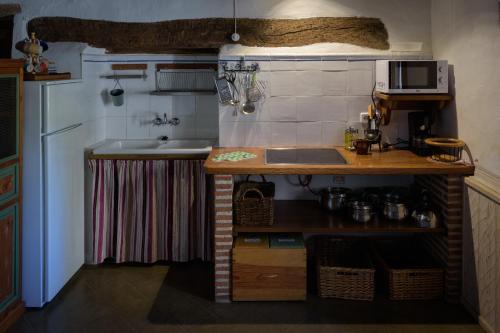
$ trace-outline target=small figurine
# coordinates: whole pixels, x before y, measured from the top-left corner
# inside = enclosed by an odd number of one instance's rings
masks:
[[[15,48],[26,55],[26,61],[24,67],[25,72],[34,74],[37,73],[47,73],[49,68],[49,63],[48,59],[44,59],[41,54],[48,49],[47,43],[41,40],[37,39],[34,32],[31,33],[31,37],[17,43]]]

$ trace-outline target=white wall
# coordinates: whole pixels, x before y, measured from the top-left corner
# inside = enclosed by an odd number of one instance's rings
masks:
[[[500,144],[498,140],[500,124],[500,96],[499,92],[500,78],[500,34],[498,1],[488,0],[440,0],[432,2],[432,20],[433,46],[434,58],[448,59],[453,69],[455,101],[449,108],[441,112],[441,126],[444,135],[456,135],[467,143],[471,149],[477,165],[485,169],[500,178]]]
[[[500,277],[500,250],[498,246],[500,233],[499,195],[500,179],[500,148],[498,130],[500,123],[500,37],[499,2],[492,0],[433,0],[431,9],[433,50],[435,58],[447,59],[451,66],[451,80],[455,101],[446,109],[440,113],[440,126],[443,135],[460,137],[469,145],[477,166],[475,176],[467,179],[468,188],[465,200],[466,211],[464,225],[464,299],[471,309],[478,314],[481,326],[488,332],[500,332],[500,288],[498,284]]]
[[[251,48],[232,45],[223,48],[221,55],[276,54],[320,54],[395,55],[408,54],[425,56],[430,54],[431,45],[430,34],[430,1],[409,0],[405,1],[386,0],[375,2],[367,0],[270,0],[257,0],[255,1],[238,1],[237,15],[241,17],[282,18],[295,18],[319,16],[368,16],[381,18],[388,30],[392,50],[386,51],[374,50],[339,43],[313,45],[295,48]],[[14,40],[20,40],[26,36],[25,26],[30,19],[40,16],[67,16],[92,19],[101,19],[117,21],[133,21],[148,22],[173,19],[209,17],[232,17],[232,0],[163,1],[157,0],[142,1],[139,6],[135,0],[125,0],[117,2],[92,0],[47,0],[42,2],[34,0],[23,0],[22,5],[23,12],[15,18]],[[148,87],[136,81],[124,81],[127,92],[126,104],[120,109],[109,107],[109,101],[103,98],[102,102],[105,109],[107,137],[123,136],[133,138],[156,136],[159,132],[144,125],[146,120],[150,120],[153,113],[166,112],[170,115],[175,116],[170,110],[182,110],[180,117],[186,117],[184,124],[190,124],[178,136],[183,136],[195,127],[190,125],[194,122],[201,123],[195,105],[203,107],[214,103],[208,98],[190,98],[146,97],[144,91],[152,89],[152,81],[148,80]],[[51,45],[47,56],[54,60],[61,70],[71,70],[74,77],[86,76],[78,70],[79,60],[76,50],[80,50],[81,46],[75,47],[72,52],[58,46]],[[336,123],[327,118],[324,123],[308,124],[310,129],[316,131],[321,126],[323,132],[327,132],[329,127],[344,127],[343,123],[348,120],[347,116],[333,117],[341,122]],[[357,78],[357,82],[362,84],[363,94],[353,94],[349,92],[343,95],[363,96],[366,101],[368,81]],[[83,69],[90,73],[90,77],[102,72],[103,67],[89,65]],[[339,98],[339,103],[348,105],[351,110],[357,102]],[[371,75],[366,71],[356,71],[346,76],[348,81],[355,73]],[[99,82],[101,94],[110,83]],[[287,124],[275,124],[275,128],[286,130]],[[201,129],[195,128],[196,136],[200,136]],[[309,75],[314,73],[306,71],[298,75]],[[305,120],[314,119],[312,115],[305,116]],[[332,135],[337,140],[340,136],[337,132]],[[397,129],[394,125],[391,133],[396,133]],[[272,74],[272,81],[278,75]],[[313,103],[321,103],[317,98]],[[0,0],[1,3],[9,0]]]
[[[489,175],[483,175],[484,180],[476,176],[466,180],[464,228],[464,281],[463,296],[465,303],[473,313],[477,314],[480,324],[487,333],[500,332],[500,288],[498,284],[500,280],[500,190],[500,181]]]
[[[261,0],[243,1],[239,0],[237,15],[241,17],[268,18],[297,18],[321,16],[367,16],[381,18],[388,30],[391,43],[395,50],[406,50],[408,45],[403,44],[411,42],[422,43],[422,49],[424,53],[430,53],[431,48],[430,29],[430,0],[381,0],[377,1],[365,0]],[[213,17],[232,17],[232,0],[193,0],[187,1],[177,0],[173,1],[149,0],[138,2],[134,0],[107,1],[95,0],[22,0],[22,13],[16,16],[14,40],[20,40],[26,36],[25,26],[30,19],[40,16],[67,16],[92,19],[100,19],[118,21],[132,21],[149,22],[175,19]],[[344,46],[349,52],[366,53],[366,49],[350,47],[342,44],[336,45],[323,44],[312,47],[299,48],[291,50],[286,49],[282,51],[291,52],[316,52],[339,52]],[[0,3],[12,2],[12,0],[0,0]],[[241,53],[241,49],[236,52]]]
[[[261,69],[256,78],[266,83],[266,97],[263,102],[257,103],[255,114],[244,115],[232,106],[223,106],[219,108],[220,127],[219,137],[221,146],[284,146],[307,145],[343,145],[345,128],[350,125],[359,129],[360,136],[364,135],[362,126],[359,121],[361,112],[367,112],[367,106],[372,103],[371,96],[375,77],[373,60],[343,60],[336,57],[310,57],[281,58],[270,57],[265,61],[250,62],[259,64]],[[395,142],[398,137],[408,139],[406,111],[393,112],[394,117],[389,125],[382,127],[383,141]]]
[[[116,55],[90,54],[88,50],[83,56],[83,77],[86,82],[93,82],[98,107],[104,115],[106,139],[138,139],[155,138],[165,135],[172,139],[193,138],[218,138],[218,105],[216,95],[200,96],[154,96],[150,94],[155,88],[155,63],[186,62],[217,62],[217,56],[183,56],[161,55]],[[115,85],[114,80],[101,78],[99,76],[114,74],[110,67],[114,63],[146,63],[148,67],[146,80],[138,79],[124,79],[119,81],[124,90],[124,105],[117,107],[112,104],[109,92]],[[165,125],[159,126],[153,126],[153,119],[158,116],[163,119],[165,113],[168,119],[176,117],[180,119],[180,124],[176,126]],[[142,74],[142,71],[121,71],[116,74]]]

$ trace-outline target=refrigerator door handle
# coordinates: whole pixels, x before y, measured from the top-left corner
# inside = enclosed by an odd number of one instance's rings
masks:
[[[59,134],[64,133],[79,127],[83,125],[83,123],[78,123],[64,128],[62,129],[47,133],[43,133],[42,132],[41,137],[48,137],[50,136]]]

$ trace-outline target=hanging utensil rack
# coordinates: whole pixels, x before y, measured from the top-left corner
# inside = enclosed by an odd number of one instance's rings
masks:
[[[222,75],[219,79],[224,79],[228,82],[229,90],[232,95],[230,100],[221,95],[228,94],[224,91],[219,91],[219,101],[223,104],[229,104],[239,108],[241,100],[245,103],[250,102],[250,104],[255,103],[264,98],[266,85],[261,81],[255,80],[255,75],[260,70],[259,63],[254,63],[246,64],[244,58],[234,61],[225,61],[220,63],[222,70]],[[252,80],[248,79],[251,74]]]
[[[258,63],[254,63],[247,65],[245,65],[245,63],[244,59],[242,59],[235,63],[231,61],[225,62],[222,65],[224,72],[240,72],[251,73],[259,71],[259,65]]]
[[[153,95],[212,95],[216,93],[214,81],[218,68],[218,64],[191,64],[188,63],[184,64],[156,64],[156,89],[150,93]]]
[[[111,68],[114,72],[113,74],[105,75],[101,75],[100,78],[117,80],[122,79],[139,79],[146,80],[148,76],[147,76],[146,72],[147,68],[147,64],[111,64]],[[117,71],[124,71],[126,70],[142,70],[142,74],[118,74]]]

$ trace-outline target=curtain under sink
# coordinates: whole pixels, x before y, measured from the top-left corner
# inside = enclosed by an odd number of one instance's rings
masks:
[[[93,252],[93,263],[98,264],[109,258],[113,258],[116,263],[129,262],[151,263],[162,260],[183,262],[198,258],[205,260],[211,260],[211,229],[207,201],[207,180],[203,167],[204,160],[97,160],[89,160],[93,184],[92,194]]]

